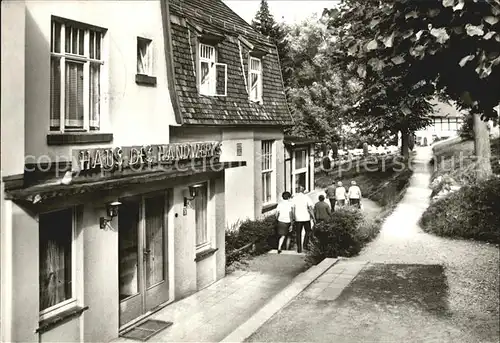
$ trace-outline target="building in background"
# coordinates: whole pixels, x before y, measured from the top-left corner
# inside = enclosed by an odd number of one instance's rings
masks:
[[[431,103],[434,107],[434,112],[429,117],[431,120],[431,124],[425,128],[415,132],[416,144],[426,146],[431,144],[437,140],[458,136],[460,128],[461,128],[466,116],[467,112],[458,109],[455,105],[435,99]]]

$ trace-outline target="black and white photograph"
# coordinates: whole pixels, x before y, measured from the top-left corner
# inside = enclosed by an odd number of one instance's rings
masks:
[[[500,343],[500,0],[1,0],[0,299],[0,343],[117,343],[252,342],[275,343]]]

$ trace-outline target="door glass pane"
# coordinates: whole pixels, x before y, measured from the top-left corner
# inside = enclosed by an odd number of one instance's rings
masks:
[[[72,265],[71,261],[72,253],[72,232],[73,228],[72,219],[72,209],[60,211],[40,215],[39,228],[39,260],[40,310],[44,310],[53,306],[72,297]]]
[[[139,293],[139,273],[138,266],[139,262],[138,255],[138,233],[139,213],[140,203],[137,201],[124,201],[119,210],[118,220],[119,234],[119,282],[120,300]]]
[[[145,267],[146,279],[146,287],[149,287],[158,283],[164,280],[164,213],[165,199],[163,195],[145,199]]]
[[[205,184],[204,186],[197,188],[197,192],[194,201],[195,210],[196,232],[196,246],[201,246],[209,242],[208,238],[207,229],[207,188]]]

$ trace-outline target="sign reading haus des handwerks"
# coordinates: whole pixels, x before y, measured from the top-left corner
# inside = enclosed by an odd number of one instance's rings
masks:
[[[75,166],[73,169],[82,171],[96,169],[103,169],[110,170],[120,168],[127,168],[156,165],[161,164],[171,164],[179,161],[218,158],[221,153],[221,142],[214,141],[208,142],[200,142],[178,143],[159,145],[129,146],[123,146],[104,148],[78,149],[73,150],[73,159]]]

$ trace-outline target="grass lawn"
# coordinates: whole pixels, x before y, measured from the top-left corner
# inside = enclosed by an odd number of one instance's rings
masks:
[[[406,187],[413,172],[403,166],[401,159],[390,157],[378,157],[376,163],[363,164],[363,163],[356,164],[332,171],[327,173],[323,171],[316,174],[315,179],[315,187],[324,189],[332,184],[342,181],[343,185],[347,188],[352,180],[356,181],[362,192],[363,196],[378,203],[382,207],[389,205],[395,202],[399,202],[401,193]],[[375,160],[370,161],[375,163]]]

